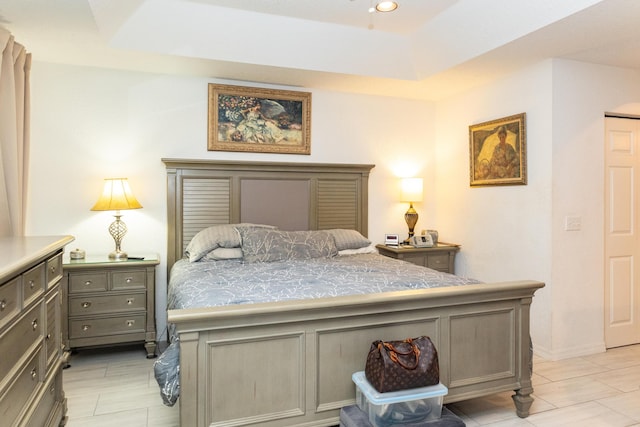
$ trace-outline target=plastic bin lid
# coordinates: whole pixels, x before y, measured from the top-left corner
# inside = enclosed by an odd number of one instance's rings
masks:
[[[366,396],[369,401],[375,405],[388,404],[443,396],[448,393],[448,388],[441,383],[437,385],[383,393],[379,392],[370,384],[366,378],[364,371],[360,371],[352,374],[352,380]]]

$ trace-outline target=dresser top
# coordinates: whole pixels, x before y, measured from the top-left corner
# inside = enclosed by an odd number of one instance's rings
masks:
[[[36,236],[14,237],[0,237],[0,283],[4,282],[10,278],[18,274],[20,271],[44,258],[49,254],[58,250],[74,240],[74,236]]]

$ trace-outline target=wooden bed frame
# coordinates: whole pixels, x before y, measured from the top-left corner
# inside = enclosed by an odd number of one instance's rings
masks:
[[[412,336],[429,335],[439,351],[441,382],[449,388],[445,403],[512,390],[517,414],[526,418],[532,402],[531,361],[529,330],[531,297],[544,284],[536,281],[509,282],[296,301],[168,311],[168,321],[175,325],[180,338],[180,418],[182,426],[329,426],[338,424],[340,407],[355,403],[355,388],[350,375],[363,369],[370,344],[377,339],[401,339]],[[234,162],[195,160],[163,159],[167,169],[169,238],[168,269],[182,256],[186,244],[197,231],[209,225],[260,221],[262,215],[283,229],[300,226],[300,220],[309,229],[350,228],[367,235],[368,176],[373,165]],[[298,205],[289,207],[289,198]]]

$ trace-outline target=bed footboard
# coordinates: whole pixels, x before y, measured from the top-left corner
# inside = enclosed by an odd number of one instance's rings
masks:
[[[369,346],[375,339],[401,339],[412,336],[429,335],[439,351],[441,380],[450,390],[444,402],[452,402],[508,390],[515,390],[514,400],[519,417],[527,417],[533,399],[530,367],[529,312],[534,292],[545,285],[534,280],[377,294],[202,309],[169,310],[169,321],[176,325],[181,345],[181,426],[238,426],[259,424],[263,426],[327,426],[338,424],[340,408],[355,403],[355,387],[351,379],[352,373],[363,370]]]

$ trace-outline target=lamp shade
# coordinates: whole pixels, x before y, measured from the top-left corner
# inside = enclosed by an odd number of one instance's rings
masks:
[[[142,208],[142,206],[137,200],[131,191],[127,178],[110,178],[104,180],[104,185],[102,194],[96,203],[90,210],[94,211],[125,210]]]
[[[423,178],[403,178],[401,181],[401,202],[421,202],[423,199]]]

